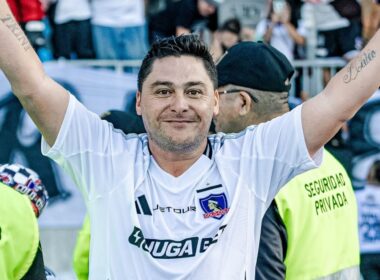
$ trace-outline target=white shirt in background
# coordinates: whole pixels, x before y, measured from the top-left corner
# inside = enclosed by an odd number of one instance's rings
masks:
[[[59,0],[57,3],[54,20],[55,24],[63,24],[70,21],[74,20],[79,21],[83,20],[87,20],[91,18],[91,11],[90,7],[89,0]]]
[[[91,0],[92,12],[92,23],[96,25],[111,27],[126,27],[139,26],[144,25],[146,21],[145,16],[145,11],[144,0]]]
[[[291,61],[294,59],[294,53],[295,43],[294,39],[290,36],[288,31],[286,27],[282,24],[276,24],[272,30],[272,35],[269,44],[278,50],[282,53]],[[256,27],[256,40],[263,40],[265,34],[268,28],[271,21],[267,19],[262,19]],[[306,30],[304,26],[300,20],[297,31],[301,36],[306,37]]]

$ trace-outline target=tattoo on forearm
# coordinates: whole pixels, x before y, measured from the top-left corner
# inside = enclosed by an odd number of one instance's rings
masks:
[[[29,50],[31,47],[31,46],[26,36],[19,25],[13,18],[12,16],[8,14],[4,17],[0,17],[0,21],[5,24],[5,25],[12,33],[21,44],[25,51]]]
[[[343,80],[346,84],[356,79],[359,74],[376,56],[376,51],[372,50],[368,50],[366,53],[366,51],[359,57],[355,59],[349,64],[347,68],[347,72],[344,76]]]

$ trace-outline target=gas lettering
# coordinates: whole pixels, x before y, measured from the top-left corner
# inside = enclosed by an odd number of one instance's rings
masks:
[[[149,253],[153,258],[162,259],[170,259],[183,258],[194,257],[199,250],[199,253],[203,253],[212,245],[218,242],[221,236],[227,225],[222,225],[218,230],[214,237],[209,237],[200,239],[199,237],[192,237],[181,240],[171,240],[165,239],[161,240],[155,239],[149,239],[145,238],[141,229],[135,227],[128,239],[129,243]]]
[[[133,232],[129,237],[129,243],[141,248],[145,251],[149,252],[152,257],[162,259],[186,258],[195,256],[198,244],[199,237],[194,237],[188,238],[180,241],[168,240],[146,239],[144,238],[141,230],[135,227]]]

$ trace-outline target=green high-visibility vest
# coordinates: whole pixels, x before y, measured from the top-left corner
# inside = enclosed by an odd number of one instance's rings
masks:
[[[19,193],[13,189],[1,183],[0,184],[0,279],[15,280],[21,279],[29,269],[32,264],[37,252],[39,243],[39,235],[37,219],[31,205],[30,199],[25,195]]]
[[[349,177],[342,165],[325,149],[324,159],[320,168],[309,171],[294,178],[279,193],[275,199],[281,216],[284,222],[288,236],[287,251],[285,259],[286,271],[286,279],[296,280],[313,279],[328,276],[342,270],[359,265],[359,244],[357,224],[357,206],[355,197]]]
[[[75,248],[74,253],[73,265],[74,271],[78,279],[79,280],[87,280],[89,277],[89,262],[90,240],[90,222],[89,217],[90,216],[86,215],[83,224],[82,228],[78,234]]]

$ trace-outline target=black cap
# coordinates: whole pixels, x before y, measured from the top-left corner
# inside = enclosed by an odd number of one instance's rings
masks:
[[[228,31],[235,34],[239,35],[241,30],[241,25],[239,20],[235,18],[231,18],[233,19],[226,20],[223,24],[221,28],[221,31]]]
[[[218,86],[219,87],[229,84],[265,91],[280,92],[286,92],[290,90],[290,80],[294,72],[294,68],[283,54],[274,48],[261,42],[242,42],[233,46],[225,53],[217,64]]]

